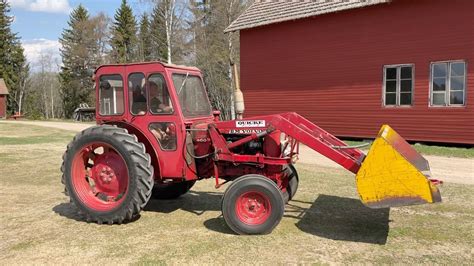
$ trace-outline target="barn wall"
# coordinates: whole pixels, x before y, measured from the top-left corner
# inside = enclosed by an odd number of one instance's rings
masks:
[[[5,95],[0,95],[0,118],[5,118],[6,116],[6,99]]]
[[[335,135],[350,137],[374,137],[382,124],[389,124],[407,139],[440,142],[467,143],[474,144],[474,24],[472,20],[474,1],[468,0],[445,1],[441,0],[395,0],[391,3],[276,24],[241,31],[241,78],[246,108],[246,116],[296,111]],[[431,61],[464,59],[467,63],[467,95],[465,107],[429,107],[429,79]],[[387,108],[382,106],[383,65],[414,63],[415,78],[414,93],[414,105],[410,107]]]

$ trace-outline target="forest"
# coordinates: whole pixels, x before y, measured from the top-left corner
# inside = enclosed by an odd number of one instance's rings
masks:
[[[101,65],[106,64],[158,61],[168,63],[195,66],[201,69],[211,102],[214,108],[221,111],[222,119],[231,119],[231,98],[233,86],[233,80],[230,62],[239,63],[239,39],[238,32],[224,33],[225,28],[250,4],[251,0],[139,0],[139,4],[151,7],[141,14],[136,14],[127,0],[122,0],[121,5],[116,9],[113,17],[109,17],[105,12],[90,14],[85,6],[79,4],[71,11],[67,25],[63,30],[59,39],[61,60],[55,60],[51,52],[43,52],[33,68],[27,60],[18,34],[12,31],[13,16],[8,0],[0,0],[0,77],[4,79],[10,92],[6,111],[10,114],[20,113],[31,119],[70,119],[75,109],[84,103],[94,107],[95,103],[94,85],[91,79],[91,71]]]

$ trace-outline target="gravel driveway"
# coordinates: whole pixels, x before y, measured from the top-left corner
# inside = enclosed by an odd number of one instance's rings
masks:
[[[468,158],[460,158],[425,155],[424,157],[429,161],[432,173],[434,178],[448,182],[464,184],[474,184],[474,159]],[[8,123],[27,124],[31,125],[49,127],[73,131],[80,131],[94,125],[89,123],[56,122],[32,121],[0,121],[0,123]],[[341,168],[341,167],[327,158],[301,144],[300,151],[300,158],[299,162],[309,164],[320,165],[326,167]]]

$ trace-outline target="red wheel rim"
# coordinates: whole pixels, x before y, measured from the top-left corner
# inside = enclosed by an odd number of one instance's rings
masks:
[[[251,225],[258,225],[262,224],[270,217],[271,213],[271,205],[268,196],[260,192],[252,191],[241,194],[237,199],[235,208],[237,216],[239,220],[246,224]]]
[[[72,175],[71,182],[76,194],[81,202],[91,209],[98,211],[111,211],[122,203],[128,191],[129,180],[128,169],[123,158],[111,145],[101,142],[86,144],[75,155],[72,162]]]

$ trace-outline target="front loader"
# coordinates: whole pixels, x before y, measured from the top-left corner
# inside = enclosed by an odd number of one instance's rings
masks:
[[[238,120],[220,121],[219,112],[212,111],[199,69],[153,62],[136,64],[102,66],[97,69],[94,76],[98,109],[96,116],[98,125],[79,133],[69,145],[63,157],[62,178],[66,193],[88,221],[111,224],[131,221],[137,216],[151,198],[160,199],[173,199],[185,194],[198,180],[214,178],[216,189],[229,182],[221,203],[223,216],[230,229],[239,234],[263,234],[271,232],[283,217],[285,204],[295,196],[299,180],[294,164],[298,159],[300,142],[327,157],[356,175],[356,182],[361,201],[368,207],[377,208],[439,202],[441,198],[436,186],[439,182],[431,179],[428,162],[388,125],[383,126],[367,155],[355,147],[350,146],[296,113],[288,113],[246,118],[242,116],[243,102],[238,93],[236,100],[242,108],[237,108]]]

